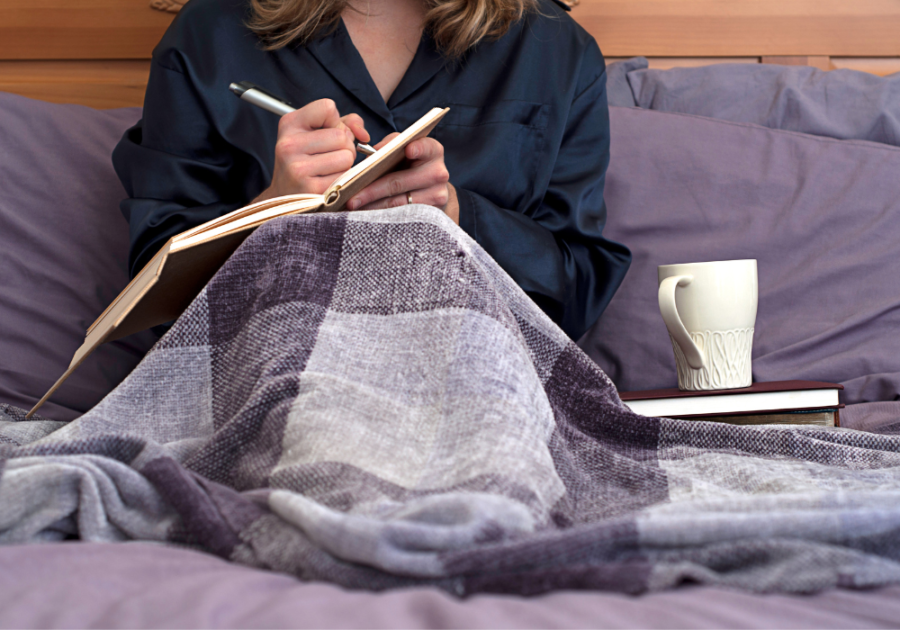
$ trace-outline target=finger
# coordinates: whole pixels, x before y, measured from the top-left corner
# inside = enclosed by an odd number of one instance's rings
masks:
[[[335,102],[330,99],[320,99],[290,113],[283,115],[279,121],[279,135],[288,134],[326,128],[342,128],[346,127],[340,116]]]
[[[298,126],[280,128],[276,142],[275,153],[276,158],[290,158],[296,156],[321,153],[343,149],[355,154],[355,138],[353,132],[341,123],[338,127],[309,130],[302,129]]]
[[[298,153],[313,155],[335,151],[344,150],[355,153],[354,137],[348,128],[338,128],[322,129],[306,132],[296,140],[296,148],[299,149]]]
[[[338,127],[343,124],[336,104],[332,99],[321,99],[312,102],[303,107],[299,111],[303,113],[302,121],[307,125],[307,130]]]
[[[446,184],[438,184],[425,189],[414,190],[408,193],[412,198],[412,203],[430,205],[443,209],[449,200],[449,191]],[[358,208],[358,210],[368,210],[389,208],[402,206],[410,203],[407,193],[393,196],[386,198],[379,199],[374,202]]]
[[[433,138],[425,137],[414,141],[408,144],[405,150],[405,155],[409,160],[418,161],[427,161],[431,160],[442,159],[444,155],[444,149],[442,144]]]
[[[379,149],[384,146],[388,143],[395,138],[400,135],[398,132],[393,132],[384,138],[377,144],[372,148]]]
[[[307,178],[326,176],[330,175],[333,178],[351,168],[355,159],[355,155],[348,151],[343,150],[310,156],[303,156],[288,163],[286,167],[291,180],[298,183]]]
[[[350,131],[343,129],[323,129],[314,131],[299,133],[280,138],[276,141],[275,152],[276,163],[289,163],[307,156],[325,154],[335,152],[342,152],[355,159],[355,149]]]
[[[446,185],[449,180],[449,174],[443,161],[431,161],[412,168],[391,173],[380,178],[362,190],[348,202],[347,207],[351,210],[366,206],[380,199],[396,197],[410,191],[429,188],[436,185]]]
[[[364,143],[368,143],[371,138],[369,133],[365,128],[365,124],[361,116],[357,114],[349,114],[341,118],[342,123],[351,131],[356,139],[357,140]]]

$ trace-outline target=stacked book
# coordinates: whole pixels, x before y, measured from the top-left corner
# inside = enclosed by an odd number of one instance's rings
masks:
[[[778,381],[753,384],[749,387],[736,389],[704,391],[682,391],[677,388],[631,392],[620,392],[621,399],[632,411],[645,416],[712,421],[736,424],[799,424],[829,426],[840,426],[839,410],[845,406],[839,403],[839,391],[844,387],[838,384],[810,381]]]

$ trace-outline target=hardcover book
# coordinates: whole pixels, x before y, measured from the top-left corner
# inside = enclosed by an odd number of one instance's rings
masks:
[[[794,380],[757,383],[745,388],[701,391],[683,391],[676,388],[630,392],[620,392],[620,398],[631,410],[644,416],[726,422],[737,424],[813,424],[827,426],[839,426],[839,410],[844,407],[839,401],[839,391],[843,389],[842,385],[823,382]]]

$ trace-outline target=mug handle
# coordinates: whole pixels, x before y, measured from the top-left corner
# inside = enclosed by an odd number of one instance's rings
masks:
[[[687,287],[693,280],[693,275],[682,275],[665,278],[660,284],[658,294],[659,308],[669,333],[681,350],[690,366],[695,369],[702,369],[705,365],[705,357],[702,351],[691,338],[678,313],[675,300],[675,292],[677,287]]]

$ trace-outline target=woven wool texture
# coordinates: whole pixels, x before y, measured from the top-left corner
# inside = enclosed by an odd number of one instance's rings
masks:
[[[94,409],[71,423],[24,419],[22,411],[6,406],[0,419],[0,542],[21,543],[74,537],[98,541],[140,539],[190,544],[234,561],[354,588],[380,589],[431,583],[461,595],[487,591],[529,594],[560,588],[585,588],[637,592],[666,588],[687,580],[759,591],[807,592],[835,585],[868,586],[900,582],[900,437],[811,427],[743,427],[640,417],[624,407],[607,376],[545,316],[470,238],[433,207],[411,206],[391,210],[292,217],[268,222],[249,238],[127,379]]]

